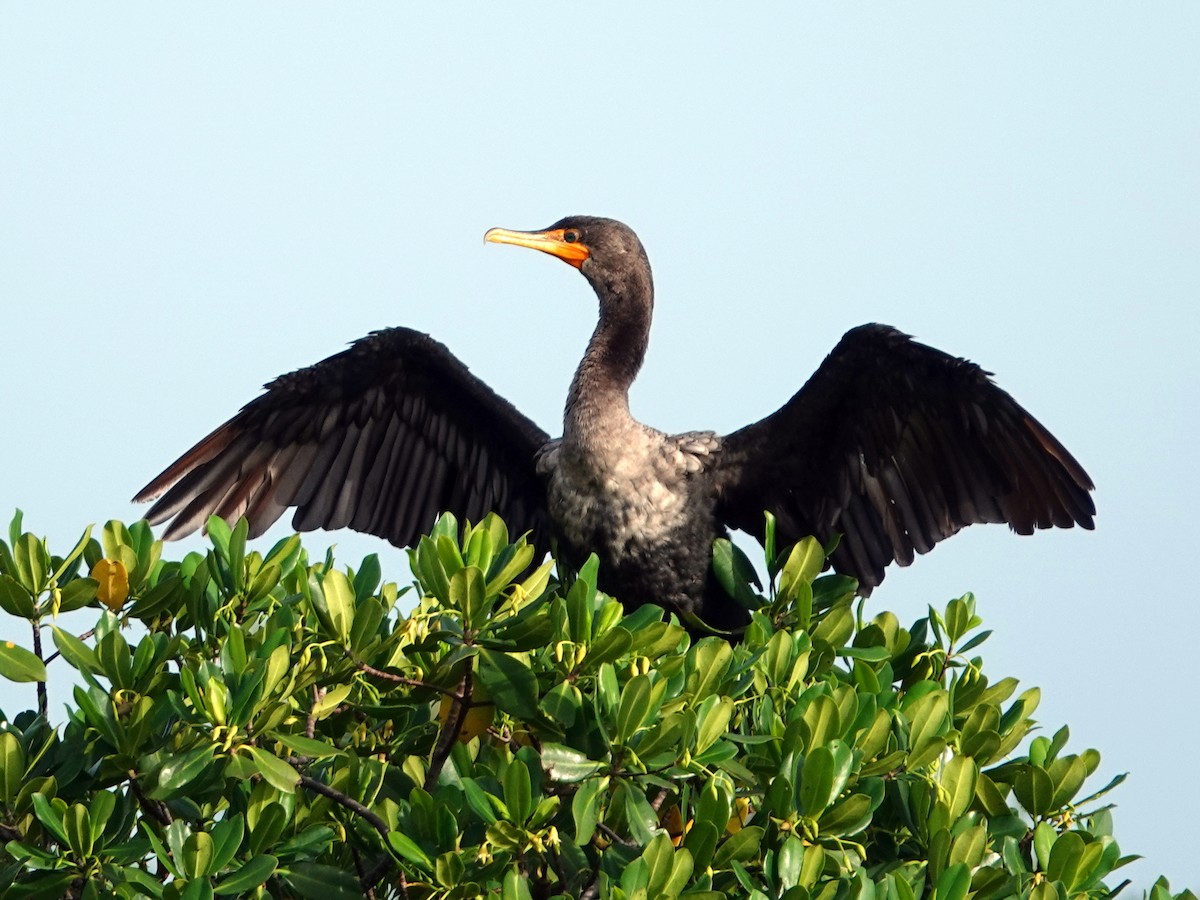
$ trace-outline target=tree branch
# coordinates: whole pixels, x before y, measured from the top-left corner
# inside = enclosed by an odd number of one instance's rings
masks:
[[[430,683],[384,671],[371,666],[363,662],[355,660],[355,665],[361,671],[383,680],[416,688],[422,688],[453,697],[459,697],[455,689],[449,689]]]
[[[390,830],[387,824],[376,814],[367,807],[358,801],[330,786],[299,771],[300,784],[312,791],[328,798],[365,819],[385,840]],[[294,767],[303,764],[307,761],[300,757],[287,757],[286,761]]]
[[[36,691],[39,716],[48,721],[48,696],[45,681],[36,681]],[[44,663],[40,630],[40,624],[36,622],[33,625],[33,653]]]
[[[424,784],[424,790],[432,792],[442,769],[461,731],[466,714],[469,709],[473,688],[471,661],[468,659],[464,673],[460,681],[448,715],[444,723],[434,748]]]

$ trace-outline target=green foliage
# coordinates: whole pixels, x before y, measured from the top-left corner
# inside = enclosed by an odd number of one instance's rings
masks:
[[[1096,790],[1084,786],[1100,761],[1096,751],[1067,752],[1067,729],[1029,740],[1039,693],[986,675],[973,650],[986,638],[970,594],[904,629],[888,611],[866,620],[850,579],[820,573],[827,551],[810,539],[777,554],[769,526],[766,595],[739,549],[719,542],[713,562],[730,591],[755,612],[740,644],[709,636],[697,641],[652,605],[625,616],[618,602],[597,591],[594,558],[569,585],[555,581],[550,563],[532,569],[533,549],[492,515],[472,528],[445,516],[411,554],[416,607],[405,616],[374,555],[355,569],[336,569],[330,557],[312,564],[294,535],[264,553],[246,550],[246,527],[210,521],[211,551],[165,562],[146,524],[110,523],[60,558],[22,529],[19,513],[0,549],[0,602],[10,635],[24,619],[31,646],[6,645],[0,653],[0,676],[37,683],[38,708],[0,719],[0,891],[11,897],[361,897],[452,898],[712,898],[727,896],[789,900],[879,900],[1107,897],[1123,863],[1103,797],[1120,779]],[[75,683],[64,723],[48,722],[47,663],[57,682]],[[60,626],[58,614],[87,606],[96,625],[81,637]],[[1158,883],[1152,900],[1194,897]]]

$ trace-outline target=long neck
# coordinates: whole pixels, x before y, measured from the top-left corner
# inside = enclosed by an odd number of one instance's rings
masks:
[[[626,276],[616,283],[593,282],[600,301],[600,318],[569,389],[564,418],[564,439],[591,441],[597,434],[633,422],[629,412],[628,391],[643,363],[648,343],[653,301],[653,288],[650,275],[647,269]]]

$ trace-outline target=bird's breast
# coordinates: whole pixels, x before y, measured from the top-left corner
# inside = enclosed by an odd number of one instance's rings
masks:
[[[715,445],[703,435],[671,437],[641,427],[596,445],[551,444],[539,459],[539,467],[547,481],[549,510],[559,534],[580,553],[595,551],[617,564],[630,555],[641,555],[689,528],[697,517],[712,518],[712,493],[703,472]]]

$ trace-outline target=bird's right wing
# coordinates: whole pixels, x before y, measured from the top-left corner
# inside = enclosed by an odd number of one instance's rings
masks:
[[[809,533],[825,541],[840,533],[842,540],[832,558],[833,568],[856,577],[865,588],[879,584],[892,560],[906,565],[940,541],[972,523],[1005,522],[1021,534],[1048,527],[1093,527],[1092,481],[1061,443],[977,366],[917,342],[887,326],[867,324],[847,333],[801,390],[777,412],[724,438],[718,480],[720,496],[718,513],[724,523],[762,537],[764,508],[775,514],[781,542],[792,542]]]
[[[140,502],[159,498],[146,517],[153,525],[172,519],[164,535],[168,540],[192,533],[215,514],[231,522],[244,514],[249,521],[251,537],[261,534],[290,507],[296,508],[292,526],[300,530],[348,528],[384,538],[398,546],[412,545],[443,510],[475,522],[495,510],[516,534],[528,531],[538,549],[548,549],[544,489],[533,462],[548,435],[475,376],[442,345],[423,333],[401,327],[373,332],[335,356],[272,381],[260,395],[152,480],[134,499]]]

